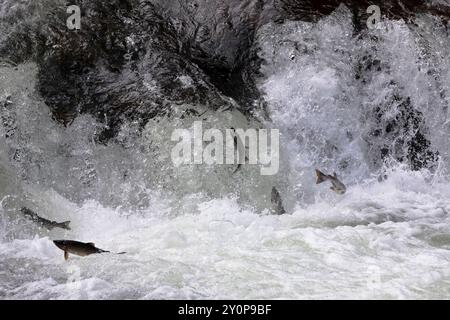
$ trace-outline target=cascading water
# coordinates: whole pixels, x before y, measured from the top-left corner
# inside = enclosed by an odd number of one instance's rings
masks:
[[[87,25],[74,37],[61,32],[65,25],[54,23],[65,14],[65,1],[53,0],[37,5],[32,1],[0,0],[0,159],[0,298],[55,299],[262,298],[292,299],[297,298],[450,298],[450,182],[449,178],[450,26],[433,11],[416,13],[411,19],[384,18],[377,30],[360,29],[349,6],[343,4],[317,19],[280,19],[280,1],[245,1],[245,5],[229,0],[229,7],[211,2],[216,10],[206,10],[204,0],[193,6],[155,1],[111,1],[111,6],[78,1],[86,10]],[[236,165],[196,165],[175,167],[171,160],[171,132],[180,128],[191,130],[193,122],[201,120],[205,128],[277,128],[281,131],[280,170],[276,176],[261,176],[258,166],[249,165],[234,173]],[[91,242],[115,252],[126,251],[127,255],[96,255],[66,260],[50,240],[63,238]],[[22,217],[19,210],[23,205],[54,221],[71,220],[71,230],[47,230]],[[338,173],[349,189],[343,196],[332,193],[327,186],[315,184],[315,168]],[[282,216],[270,215],[270,190],[277,186],[288,214]]]
[[[265,60],[262,69],[266,78],[262,80],[260,86],[271,109],[274,126],[284,129],[286,151],[290,157],[292,185],[293,191],[314,194],[312,170],[317,166],[344,173],[349,181],[357,183],[374,174],[379,174],[386,160],[406,162],[412,168],[435,168],[440,162],[445,170],[448,165],[447,154],[449,133],[447,128],[449,83],[448,78],[448,52],[450,44],[446,33],[439,24],[428,17],[417,17],[417,26],[409,26],[401,21],[387,21],[377,30],[364,32],[356,37],[351,12],[345,7],[340,7],[331,15],[316,23],[291,22],[280,25],[269,24],[260,32],[261,55]],[[428,50],[428,56],[422,52],[428,42],[436,43],[436,48]],[[431,36],[433,30],[438,31]],[[306,172],[309,177],[303,177]]]

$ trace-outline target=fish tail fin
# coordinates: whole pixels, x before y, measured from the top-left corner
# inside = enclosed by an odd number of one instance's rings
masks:
[[[326,175],[319,170],[316,169],[316,173],[317,177],[316,184],[320,184],[326,181],[327,179]]]
[[[283,215],[287,213],[283,205],[280,203],[277,208],[276,211],[277,214],[279,215]]]
[[[71,222],[72,221],[66,221],[61,223],[60,224],[61,228],[68,230],[71,230],[70,226],[69,226]]]
[[[120,252],[115,254],[119,255],[122,255],[128,253],[126,252]]]

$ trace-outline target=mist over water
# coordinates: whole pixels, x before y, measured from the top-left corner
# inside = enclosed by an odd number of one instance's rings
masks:
[[[450,102],[450,25],[431,13],[417,13],[409,21],[384,18],[378,30],[358,29],[352,11],[343,4],[315,21],[292,19],[268,21],[266,7],[253,16],[254,40],[247,49],[256,55],[252,61],[254,84],[246,78],[228,81],[260,95],[245,109],[246,100],[210,75],[219,73],[239,50],[229,29],[209,31],[209,40],[199,41],[206,29],[198,28],[195,40],[201,45],[174,57],[171,65],[163,59],[175,44],[160,42],[161,35],[154,30],[142,53],[131,27],[126,50],[136,49],[136,60],[118,63],[115,56],[90,62],[82,73],[94,88],[92,93],[73,80],[84,94],[85,110],[76,110],[76,117],[52,104],[71,100],[70,90],[63,85],[53,93],[46,87],[55,70],[45,69],[42,61],[58,53],[58,48],[39,58],[39,34],[26,49],[15,45],[23,30],[45,29],[51,9],[65,6],[61,1],[51,1],[40,7],[31,2],[2,0],[0,6],[1,25],[0,50],[0,298],[43,299],[367,299],[446,299],[450,297],[450,182],[449,178],[450,124],[448,109]],[[276,176],[261,176],[259,166],[246,165],[235,174],[235,165],[198,165],[174,167],[170,157],[174,142],[170,141],[173,129],[190,129],[200,118],[205,128],[275,128],[281,130],[280,171]],[[51,241],[57,239],[79,240],[113,252],[127,251],[125,255],[104,254],[64,259],[63,254]],[[168,5],[164,12],[178,12],[165,31],[181,43],[196,23],[202,24],[198,12],[193,23],[183,14],[186,9]],[[71,230],[47,230],[24,218],[19,211],[24,205],[53,221],[71,221]],[[331,192],[327,184],[315,185],[315,168],[337,173],[348,189],[343,197]],[[270,191],[275,185],[280,192],[288,215],[271,215]],[[229,48],[219,47],[227,58],[219,60],[208,46],[216,41],[229,41]],[[140,1],[130,1],[149,16],[165,6],[155,1],[155,10]],[[200,51],[213,57],[214,72],[200,63]],[[13,18],[25,21],[20,27]]]

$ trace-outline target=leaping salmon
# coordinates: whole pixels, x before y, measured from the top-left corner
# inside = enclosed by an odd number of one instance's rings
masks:
[[[103,250],[96,247],[94,243],[86,243],[70,240],[53,240],[54,244],[60,249],[64,251],[64,256],[65,260],[69,260],[69,253],[80,256],[86,256],[94,254],[110,253],[110,251]],[[117,253],[118,254],[125,254],[125,252]]]
[[[316,169],[317,180],[316,184],[320,184],[326,181],[330,181],[332,185],[331,190],[339,194],[345,194],[346,190],[346,186],[339,180],[336,173],[334,173],[332,177],[332,175],[327,175]]]
[[[71,230],[69,226],[70,222],[71,221],[67,221],[59,223],[54,221],[49,220],[41,217],[30,209],[23,207],[21,210],[22,214],[29,219],[46,228],[50,230],[54,228],[59,228],[67,230]]]

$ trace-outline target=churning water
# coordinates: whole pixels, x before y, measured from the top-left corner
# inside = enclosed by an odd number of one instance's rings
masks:
[[[333,13],[314,22],[293,21],[269,22],[258,29],[253,46],[261,60],[256,86],[265,102],[270,119],[255,120],[236,110],[214,110],[201,103],[178,104],[176,114],[155,116],[143,126],[133,120],[122,122],[115,137],[104,144],[96,138],[107,125],[89,113],[79,114],[67,128],[52,119],[51,111],[37,89],[39,67],[32,59],[19,63],[1,62],[0,72],[0,299],[259,299],[450,298],[450,117],[450,25],[445,26],[433,15],[417,13],[412,22],[384,19],[379,30],[356,31],[349,8],[340,5]],[[205,120],[205,126],[222,129],[263,127],[278,128],[281,132],[281,167],[278,176],[260,176],[258,167],[245,166],[234,175],[234,166],[173,166],[170,159],[172,131],[177,128],[189,128],[198,118],[183,112],[194,108]],[[95,243],[97,247],[115,252],[126,251],[125,255],[103,254],[64,260],[62,252],[52,244],[52,239],[70,239]],[[53,221],[71,220],[72,231],[48,231],[23,218],[19,211],[22,206],[29,207]],[[349,188],[344,196],[332,193],[325,185],[315,185],[314,168],[330,172],[336,171]],[[275,216],[270,214],[270,189],[278,187],[289,215]],[[150,72],[145,76],[148,92],[154,93],[162,90]],[[194,79],[180,73],[182,86],[197,90]],[[11,2],[2,0],[0,16],[7,17]],[[127,73],[116,84],[127,85]],[[221,97],[231,104],[237,104],[232,98]]]

